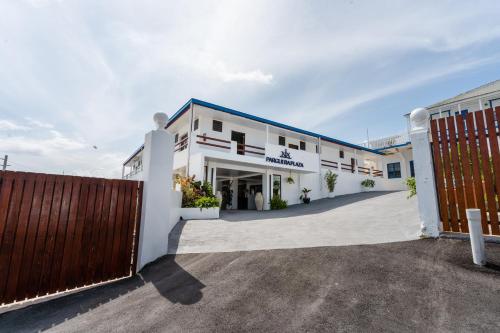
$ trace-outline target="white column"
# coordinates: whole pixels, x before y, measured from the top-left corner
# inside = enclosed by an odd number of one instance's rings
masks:
[[[172,221],[170,217],[172,209],[177,209],[174,205],[172,173],[173,173],[174,137],[164,129],[167,119],[165,114],[155,114],[155,119],[158,129],[150,132],[146,134],[143,155],[143,170],[144,182],[138,253],[137,271],[147,264],[162,256],[167,254],[169,233],[177,221]]]
[[[267,169],[265,174],[263,174],[262,179],[263,192],[264,202],[263,209],[265,210],[269,210],[270,208],[270,198],[271,200],[270,186],[269,179],[270,171],[268,170]]]
[[[411,123],[412,127],[410,136],[413,149],[413,155],[417,192],[418,203],[421,225],[421,236],[428,237],[438,237],[441,227],[438,208],[438,204],[431,151],[429,139],[429,111],[423,108],[419,108],[412,111],[410,115]]]
[[[192,102],[191,105],[189,113],[189,121],[188,138],[187,153],[186,172],[186,176],[190,176],[190,169],[189,171],[190,165],[191,150],[192,134],[193,119],[194,113],[194,105]]]
[[[322,198],[322,191],[323,185],[322,187],[323,182],[322,175],[321,150],[321,139],[322,138],[318,137],[318,155],[319,173],[319,198]]]

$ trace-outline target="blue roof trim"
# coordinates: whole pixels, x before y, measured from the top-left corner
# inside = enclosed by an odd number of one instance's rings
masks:
[[[135,157],[138,153],[144,149],[144,144],[143,144],[137,149],[136,150],[123,164],[124,165],[126,164]]]
[[[323,140],[356,149],[361,150],[380,155],[385,155],[382,152],[357,145],[323,135],[284,124],[267,119],[242,112],[204,101],[192,98],[179,109],[171,118],[167,125],[167,129],[171,125],[188,110],[191,104],[195,104],[230,114],[248,119],[288,130],[310,136],[320,138]]]
[[[411,144],[411,143],[409,140],[408,142],[401,144],[389,146],[381,148],[376,149],[377,151],[386,150],[388,149],[401,147],[406,146]]]

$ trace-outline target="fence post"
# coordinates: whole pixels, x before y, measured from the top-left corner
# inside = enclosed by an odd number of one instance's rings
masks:
[[[431,148],[429,138],[429,115],[428,110],[421,108],[417,108],[411,112],[410,117],[411,126],[410,137],[413,150],[414,169],[415,173],[419,213],[421,224],[421,237],[438,237],[441,229],[441,226],[438,207],[438,199],[435,184],[434,171]]]
[[[171,221],[171,211],[174,200],[173,195],[173,181],[172,177],[173,167],[174,145],[174,137],[169,133],[165,129],[168,118],[166,114],[162,113],[156,113],[153,118],[158,128],[146,134],[143,155],[143,172],[144,180],[143,199],[140,229],[137,268],[137,272],[148,263],[166,254],[168,249],[168,236],[176,221]]]
[[[482,228],[481,223],[481,214],[480,209],[466,209],[466,214],[468,222],[470,237],[471,246],[474,264],[484,266],[486,263],[485,247]]]

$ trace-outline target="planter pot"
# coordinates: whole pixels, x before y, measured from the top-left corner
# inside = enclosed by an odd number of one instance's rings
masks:
[[[303,202],[306,204],[309,204],[311,199],[309,198],[303,198]]]
[[[219,203],[219,208],[221,208],[222,204],[222,195],[221,191],[217,191],[216,194],[216,198],[218,199]]]
[[[261,192],[257,192],[255,195],[255,202],[256,210],[261,211],[263,210],[264,199],[262,194]]]
[[[362,187],[362,191],[365,192],[369,192],[373,190],[373,188],[371,187]]]
[[[334,198],[336,195],[335,196],[334,192],[329,192],[328,194],[328,198]]]
[[[190,220],[211,219],[215,219],[219,218],[219,214],[220,210],[219,207],[209,208],[198,208],[194,207],[196,208],[180,208],[180,217],[184,220]]]

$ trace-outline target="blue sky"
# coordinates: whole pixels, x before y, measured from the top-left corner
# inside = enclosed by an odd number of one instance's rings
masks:
[[[191,97],[197,98],[355,143],[365,140],[367,127],[372,138],[403,132],[407,126],[402,115],[414,108],[427,105],[500,78],[500,1],[459,2],[455,1],[336,1],[96,1],[30,0],[32,1],[0,1],[0,155],[9,154],[13,169],[111,177],[119,176],[121,162],[142,142],[144,133],[152,128],[152,114],[161,110],[171,115]]]

